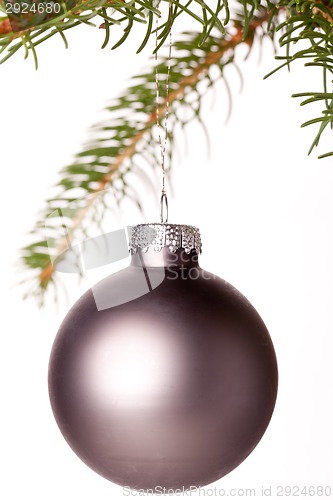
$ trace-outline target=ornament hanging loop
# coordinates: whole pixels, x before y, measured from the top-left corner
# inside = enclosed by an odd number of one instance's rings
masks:
[[[168,204],[167,195],[165,191],[163,192],[162,193],[160,203],[160,222],[163,223],[167,223],[168,221]]]
[[[159,27],[158,20],[158,15],[156,15],[156,26],[155,33],[156,31],[155,46],[155,74],[156,96],[156,124],[158,132],[158,142],[160,149],[162,177],[162,192],[160,202],[160,219],[161,223],[168,223],[168,202],[165,187],[165,179],[166,175],[165,170],[165,159],[168,136],[169,99],[169,82],[171,66],[172,38],[172,33],[170,27],[169,42],[169,51],[167,61],[167,70],[165,84],[166,95],[165,98],[165,109],[164,132],[164,139],[162,140],[160,131],[162,127],[160,123],[159,95],[159,80],[158,57],[158,31]],[[172,5],[170,2],[169,7],[169,17],[171,16],[172,10]]]

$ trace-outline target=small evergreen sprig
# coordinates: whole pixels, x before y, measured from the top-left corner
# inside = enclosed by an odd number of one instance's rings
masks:
[[[316,91],[296,93],[291,97],[300,98],[306,98],[301,102],[301,106],[321,101],[323,109],[320,116],[311,119],[303,123],[302,127],[319,124],[319,128],[307,154],[312,152],[314,148],[318,146],[321,137],[328,125],[332,128],[333,118],[333,97],[332,86],[333,64],[333,0],[310,1],[306,0],[293,0],[291,1],[281,1],[277,5],[280,9],[284,8],[285,18],[276,28],[277,33],[282,32],[278,41],[280,46],[286,48],[285,56],[276,56],[277,60],[284,61],[280,65],[267,75],[266,78],[284,67],[291,68],[292,62],[303,61],[305,67],[319,67],[322,71],[322,89]],[[324,158],[333,155],[333,150],[318,156]],[[300,46],[299,50],[292,50]]]

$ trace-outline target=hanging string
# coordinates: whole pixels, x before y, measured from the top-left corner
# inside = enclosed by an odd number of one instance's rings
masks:
[[[168,127],[169,105],[169,81],[171,65],[172,41],[172,35],[170,27],[169,40],[169,50],[167,62],[167,71],[165,83],[166,96],[165,99],[166,104],[164,126],[164,139],[162,142],[159,114],[159,79],[157,45],[158,47],[158,15],[156,15],[156,28],[155,51],[155,72],[156,94],[156,121],[158,133],[158,141],[160,149],[161,157],[162,181],[162,185],[160,205],[160,219],[162,224],[168,222],[168,203],[165,185],[165,155],[168,137]],[[169,18],[171,18],[172,6],[170,2],[169,7]]]

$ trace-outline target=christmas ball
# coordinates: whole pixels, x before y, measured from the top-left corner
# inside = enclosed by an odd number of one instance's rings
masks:
[[[261,439],[270,421],[276,400],[278,380],[276,356],[267,328],[257,312],[244,296],[226,281],[199,267],[198,256],[201,250],[200,234],[196,227],[162,223],[137,225],[132,229],[130,238],[131,264],[125,269],[106,278],[96,285],[96,295],[91,289],[74,305],[61,325],[52,349],[49,367],[49,395],[54,415],[60,429],[71,448],[86,464],[103,477],[115,483],[135,489],[186,489],[192,486],[204,486],[226,475],[246,459]]]

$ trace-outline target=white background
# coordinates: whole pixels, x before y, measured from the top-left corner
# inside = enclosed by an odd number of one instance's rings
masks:
[[[211,156],[208,160],[201,127],[193,125],[187,131],[188,148],[175,160],[173,175],[174,194],[170,200],[170,221],[199,225],[202,231],[204,247],[201,263],[203,267],[225,278],[246,295],[262,316],[272,336],[279,362],[280,384],[276,410],[265,436],[250,457],[234,471],[208,488],[256,488],[256,497],[261,497],[261,486],[272,487],[272,497],[276,496],[276,486],[331,486],[333,495],[333,368],[332,359],[333,243],[332,232],[333,210],[333,159],[317,160],[316,153],[307,158],[307,151],[316,129],[299,129],[302,122],[315,116],[315,108],[302,109],[290,96],[295,92],[320,90],[320,73],[304,71],[299,64],[289,75],[285,70],[263,82],[263,76],[276,65],[271,44],[265,44],[260,63],[258,46],[245,64],[241,50],[238,61],[245,81],[243,90],[239,92],[239,78],[234,70],[226,71],[233,94],[233,108],[230,120],[226,125],[227,95],[221,83],[212,107],[212,96],[207,97],[204,112],[211,139]],[[146,65],[151,46],[140,56],[134,55],[139,40],[134,36],[121,48],[113,52],[99,49],[104,36],[100,31],[83,27],[68,34],[70,49],[66,51],[60,38],[54,38],[38,47],[40,69],[35,72],[32,57],[25,61],[21,52],[0,67],[1,95],[0,121],[1,141],[1,304],[1,468],[0,497],[8,500],[71,499],[108,500],[114,497],[122,498],[122,489],[95,474],[76,457],[61,436],[50,409],[47,390],[47,370],[49,353],[59,325],[66,312],[88,285],[68,280],[69,302],[62,301],[57,311],[50,297],[46,309],[38,310],[33,300],[22,301],[23,289],[14,285],[21,277],[18,250],[29,240],[27,236],[61,167],[67,164],[88,137],[88,128],[102,116],[103,106],[126,85],[129,77]],[[125,203],[122,217],[113,224],[158,219],[157,197],[149,194],[143,218]],[[332,136],[320,145],[320,153],[333,149]]]

